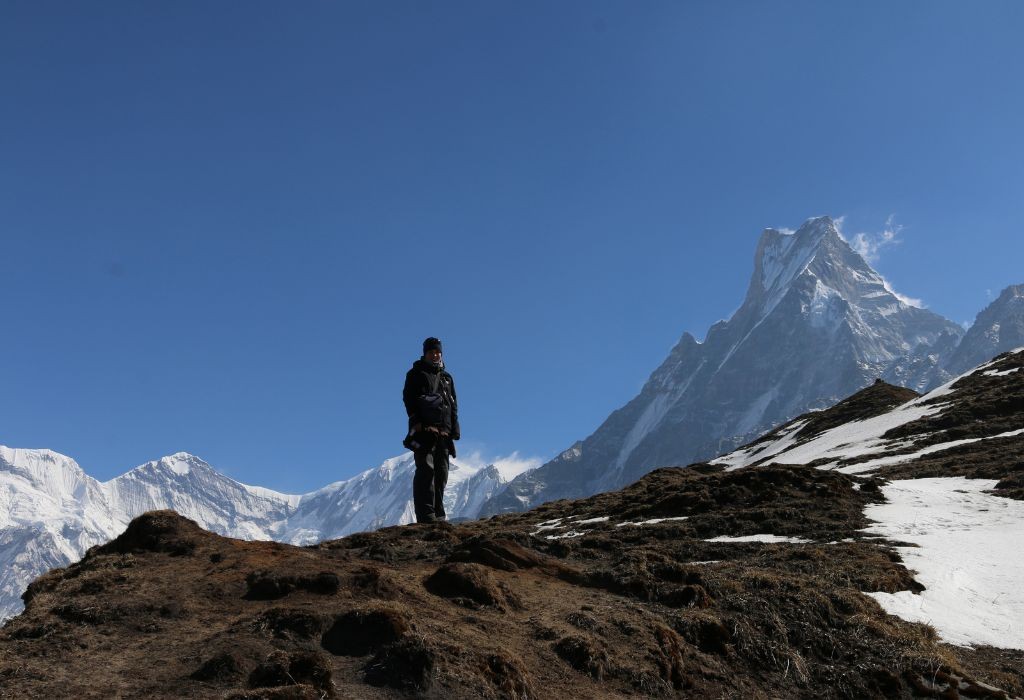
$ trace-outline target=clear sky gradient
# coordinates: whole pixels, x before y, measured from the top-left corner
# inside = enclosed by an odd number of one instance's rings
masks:
[[[195,453],[238,480],[296,493],[348,477],[402,451],[401,381],[427,335],[440,336],[460,395],[465,453],[548,458],[592,432],[608,414],[631,398],[685,330],[702,339],[709,325],[731,314],[743,299],[758,235],[767,226],[794,228],[814,215],[844,216],[844,234],[897,232],[874,264],[896,289],[957,322],[970,321],[1005,285],[1024,282],[1024,2],[825,2],[61,2],[7,0],[0,7],[0,307],[2,311],[0,445],[57,449],[103,480],[176,450]]]

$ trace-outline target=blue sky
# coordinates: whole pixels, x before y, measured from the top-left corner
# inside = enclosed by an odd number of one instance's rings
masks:
[[[709,324],[732,313],[743,298],[758,234],[766,226],[794,228],[811,215],[842,216],[846,237],[896,232],[874,263],[898,290],[957,322],[970,321],[1005,285],[1024,282],[1023,4],[1015,2],[551,2],[61,3],[5,2],[0,12],[0,295],[4,332],[0,350],[0,445],[51,448],[74,457],[91,474],[104,480],[160,455],[189,450],[239,480],[297,493],[352,475],[402,451],[401,381],[427,335],[440,336],[459,391],[466,454],[548,458],[585,436],[636,393],[684,330],[702,338]]]

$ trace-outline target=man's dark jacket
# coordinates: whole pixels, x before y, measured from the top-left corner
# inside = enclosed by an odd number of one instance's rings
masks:
[[[449,434],[452,440],[460,440],[457,400],[453,378],[443,367],[437,367],[422,359],[418,359],[407,373],[403,393],[403,399],[410,422],[410,427],[419,422],[423,428],[435,427]],[[442,412],[443,418],[441,424],[431,424],[422,420],[418,413],[417,398],[433,393],[434,381],[437,381],[437,393],[441,394],[443,400],[450,410]]]

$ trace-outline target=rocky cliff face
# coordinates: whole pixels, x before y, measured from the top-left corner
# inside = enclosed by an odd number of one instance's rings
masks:
[[[978,315],[975,321],[951,356],[947,364],[947,369],[954,374],[960,373],[998,354],[1024,345],[1024,285],[1011,285],[1002,291],[998,298]]]
[[[763,232],[756,250],[753,273],[744,302],[731,319],[712,325],[703,343],[686,333],[634,400],[612,414],[593,434],[535,471],[520,476],[484,508],[484,514],[519,509],[557,498],[576,497],[624,486],[657,466],[685,464],[716,456],[805,411],[826,406],[884,376],[917,389],[927,389],[949,378],[944,364],[964,332],[957,325],[929,311],[906,304],[842,238],[831,218],[810,219],[793,234],[770,229]]]

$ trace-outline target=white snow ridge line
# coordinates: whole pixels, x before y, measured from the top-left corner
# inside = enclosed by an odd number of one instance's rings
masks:
[[[587,534],[590,530],[575,531],[577,530],[569,530],[568,532],[560,534],[550,535],[544,536],[549,540],[553,540],[573,538],[581,536]]]
[[[892,455],[838,468],[837,471],[847,474],[862,474],[887,465],[902,463],[914,460],[931,453],[942,451],[966,444],[987,440],[1010,437],[1024,434],[1024,428],[995,435],[977,438],[969,438],[931,445],[913,453]],[[819,466],[819,469],[834,469],[835,463]]]

